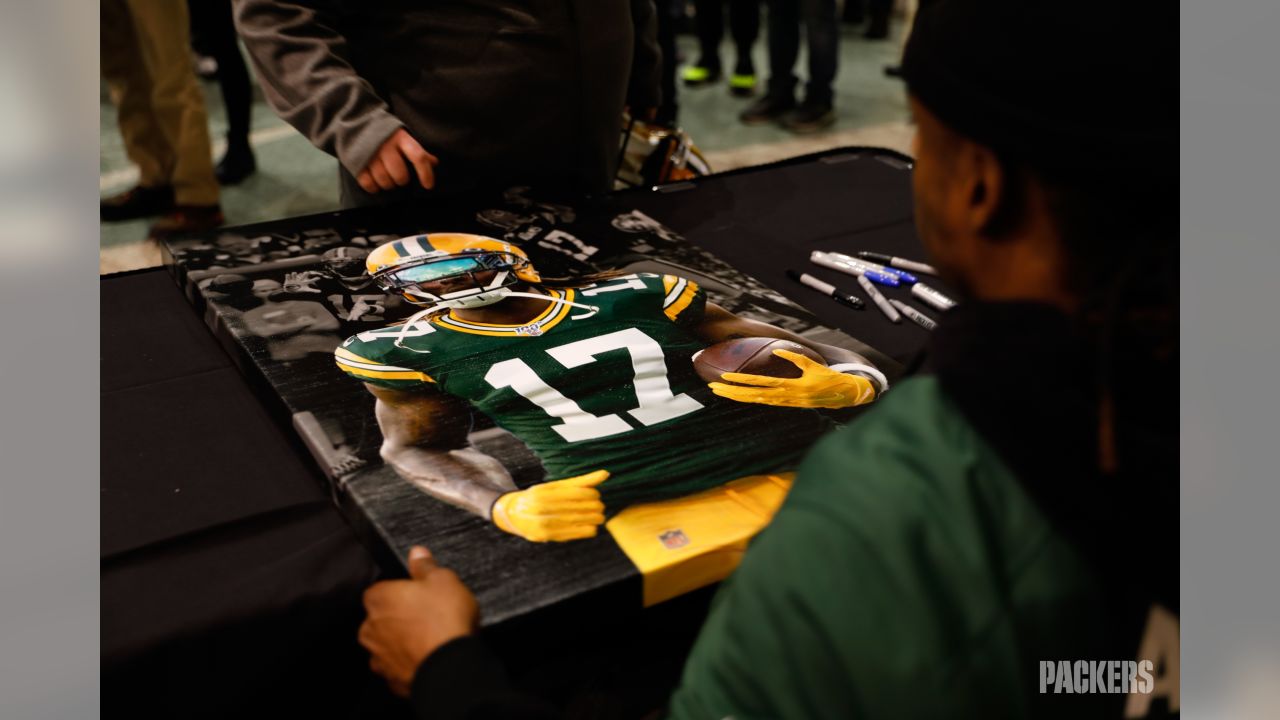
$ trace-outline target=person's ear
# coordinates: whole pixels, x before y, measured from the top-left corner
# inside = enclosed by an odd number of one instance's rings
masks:
[[[976,235],[991,236],[1000,235],[999,227],[1009,204],[1009,179],[1003,166],[995,154],[986,148],[972,143],[969,149],[970,181],[966,212],[969,229]]]

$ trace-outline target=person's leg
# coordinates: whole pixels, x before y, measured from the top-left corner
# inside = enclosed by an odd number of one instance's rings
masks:
[[[239,46],[229,0],[187,0],[192,13],[192,28],[198,27],[205,40],[205,46],[218,65],[218,79],[224,102],[228,124],[226,152],[216,167],[216,174],[220,183],[231,184],[238,182],[254,172],[256,165],[249,141],[252,95],[250,77]]]
[[[141,186],[150,187],[168,184],[173,163],[173,154],[153,118],[151,106],[152,85],[148,71],[140,54],[132,20],[124,0],[103,0],[101,4],[101,70],[117,108],[118,124],[128,157],[139,168]]]
[[[756,84],[755,71],[752,55],[753,47],[759,35],[760,13],[759,6],[760,0],[730,0],[729,17],[730,27],[736,50],[736,62],[730,81],[731,90],[737,95],[748,95],[752,93]]]
[[[694,0],[696,28],[700,46],[700,55],[696,63],[685,71],[684,79],[687,84],[703,84],[718,79],[721,73],[720,47],[724,33],[724,21],[723,0]]]
[[[801,133],[815,132],[833,124],[835,119],[833,107],[833,84],[837,67],[838,35],[835,0],[801,0],[808,44],[809,79],[804,100],[795,110],[787,114],[782,120],[783,125],[794,132]]]
[[[767,40],[770,66],[769,93],[784,97],[794,97],[797,80],[794,69],[799,52],[800,40],[800,0],[769,0],[767,4],[768,18],[768,35]]]
[[[832,105],[833,87],[838,65],[839,33],[835,0],[801,0],[802,19],[805,26],[808,49],[809,78],[806,91],[806,101],[821,104]]]
[[[139,168],[140,177],[138,186],[124,193],[103,199],[101,203],[101,218],[109,221],[131,219],[164,213],[174,204],[170,177],[174,161],[172,152],[155,122],[151,110],[151,80],[138,50],[133,22],[124,0],[103,0],[100,9],[100,38],[101,72],[117,108],[118,124],[128,159]]]
[[[740,115],[740,121],[749,125],[773,122],[795,107],[795,88],[797,80],[794,74],[794,67],[799,51],[799,0],[767,0],[767,40],[769,55],[770,75],[765,96],[754,103]]]
[[[192,68],[187,9],[184,0],[129,0],[128,5],[133,19],[140,52],[152,81],[151,100],[152,115],[165,141],[175,151],[171,177],[177,205],[209,207],[217,205],[219,197],[218,185],[214,176],[206,114],[202,94]]]
[[[222,225],[225,221],[219,205],[219,188],[214,172],[203,95],[194,73],[189,40],[189,20],[185,0],[128,0],[140,51],[152,81],[151,105],[152,115],[166,142],[174,151],[174,163],[171,175],[175,203],[172,211],[152,224],[148,236],[158,240],[177,235],[208,230]]]
[[[845,0],[843,6],[841,18],[844,23],[854,25],[861,24],[865,18],[865,0]]]
[[[676,80],[676,68],[678,61],[675,36],[682,0],[655,0],[655,6],[657,22],[657,39],[662,56],[662,70],[661,79],[662,103],[654,120],[658,125],[675,125],[678,115],[678,94]]]
[[[869,12],[870,22],[864,36],[868,39],[884,39],[888,37],[890,24],[889,24],[893,0],[869,0]]]

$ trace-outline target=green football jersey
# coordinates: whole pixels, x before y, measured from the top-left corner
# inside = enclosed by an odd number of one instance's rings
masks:
[[[692,332],[705,315],[706,295],[694,282],[674,276],[641,273],[578,287],[544,288],[555,297],[600,308],[596,312],[553,302],[540,316],[521,326],[466,322],[451,312],[415,323],[397,348],[399,325],[350,337],[335,353],[339,368],[364,382],[395,389],[434,389],[462,398],[526,443],[539,457],[550,481],[604,469],[612,474],[599,488],[610,513],[635,502],[649,502],[701,491],[741,477],[790,469],[831,424],[815,411],[741,403],[715,396],[695,372],[691,357],[708,344]]]

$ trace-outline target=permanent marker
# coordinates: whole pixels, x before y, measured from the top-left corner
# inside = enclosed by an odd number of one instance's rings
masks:
[[[859,275],[857,279],[859,283],[867,293],[872,300],[883,313],[890,322],[897,324],[901,322],[901,317],[896,309],[888,301],[882,293],[863,275]]]
[[[811,262],[821,266],[840,271],[848,274],[867,278],[872,281],[885,286],[896,287],[900,285],[902,281],[897,275],[883,272],[867,267],[863,264],[855,264],[831,257],[826,253],[814,250],[811,254]]]
[[[922,283],[918,283],[912,286],[911,294],[937,309],[944,311],[949,309],[955,305],[955,301],[933,288]]]
[[[922,327],[927,330],[933,330],[936,326],[936,322],[913,307],[906,303],[896,299],[890,299],[890,303],[904,315]]]
[[[904,270],[887,266],[837,252],[827,252],[826,255],[833,259],[883,273],[897,275],[904,283],[913,283],[918,282],[918,278],[914,275]]]
[[[938,275],[937,269],[930,265],[884,254],[866,251],[862,251],[855,253],[858,257],[883,264],[892,267],[933,275]]]
[[[793,280],[830,297],[837,302],[848,307],[860,310],[865,309],[865,305],[861,299],[853,295],[841,292],[834,286],[810,275],[793,270],[786,270],[786,275]]]

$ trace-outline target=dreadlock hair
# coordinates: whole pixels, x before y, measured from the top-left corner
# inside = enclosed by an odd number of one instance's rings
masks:
[[[1117,171],[1122,166],[1087,173],[1034,166],[1002,152],[998,159],[1009,179],[1007,197],[995,214],[993,231],[1014,222],[1025,209],[1025,187],[1035,181],[1044,189],[1052,219],[1058,230],[1065,255],[1067,286],[1080,303],[1075,319],[1078,332],[1094,353],[1093,368],[1100,396],[1111,405],[1115,434],[1115,470],[1144,471],[1156,458],[1140,448],[1162,439],[1159,456],[1170,458],[1168,441],[1176,447],[1177,317],[1177,168],[1145,163]]]
[[[1007,208],[997,209],[998,222],[1007,222],[1025,209],[1026,182],[1038,182],[1043,189],[1066,256],[1067,284],[1078,301],[1074,325],[1091,358],[1080,379],[1091,376],[1104,426],[1099,439],[1111,446],[1101,448],[1103,474],[1112,478],[1114,507],[1143,508],[1117,521],[1141,538],[1175,538],[1178,518],[1178,231],[1177,224],[1178,178],[1174,153],[1167,162],[1132,163],[1124,173],[1112,168],[1090,173],[1044,169],[1001,155],[1000,161],[1011,180]],[[1176,552],[1154,553],[1151,567],[1141,573],[1149,578],[1177,579]],[[1176,588],[1165,588],[1161,595],[1171,597],[1176,608]]]

